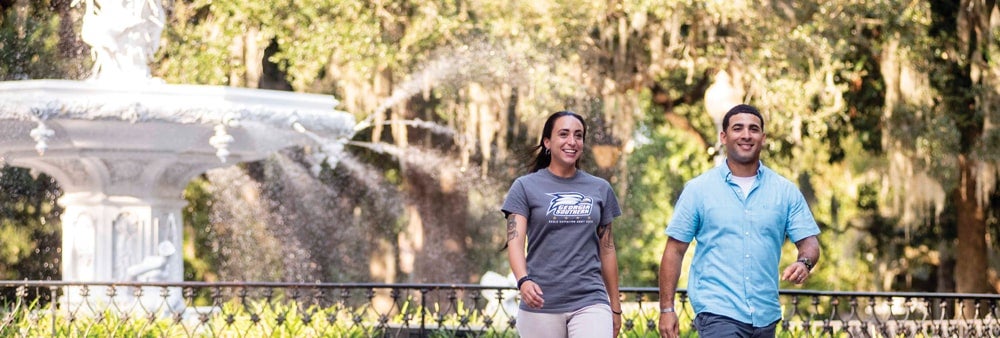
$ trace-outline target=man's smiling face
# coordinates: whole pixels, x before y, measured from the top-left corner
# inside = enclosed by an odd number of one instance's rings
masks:
[[[727,158],[731,161],[742,164],[750,164],[759,161],[765,137],[762,121],[755,115],[748,113],[741,113],[730,116],[728,128],[720,133],[720,140],[725,145]]]

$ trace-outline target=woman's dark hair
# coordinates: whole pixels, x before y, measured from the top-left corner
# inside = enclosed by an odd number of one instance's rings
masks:
[[[534,165],[529,172],[535,172],[541,169],[548,167],[551,161],[551,154],[549,150],[544,147],[544,139],[551,137],[551,133],[553,132],[554,124],[557,119],[564,116],[571,116],[580,121],[583,126],[584,139],[586,135],[586,124],[583,117],[572,111],[565,110],[563,111],[559,111],[550,115],[544,124],[541,137],[537,146],[533,147],[533,152],[537,152]],[[579,168],[579,159],[575,165]]]

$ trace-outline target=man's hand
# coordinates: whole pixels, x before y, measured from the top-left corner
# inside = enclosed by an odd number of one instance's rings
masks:
[[[675,338],[679,336],[679,327],[678,318],[675,312],[669,312],[667,313],[661,313],[659,320],[659,329],[660,337],[667,338]]]
[[[788,281],[792,282],[796,284],[802,284],[810,275],[810,270],[804,263],[800,262],[795,262],[786,268],[783,273],[781,277],[782,280]]]

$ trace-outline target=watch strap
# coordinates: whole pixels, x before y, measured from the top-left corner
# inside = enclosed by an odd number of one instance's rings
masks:
[[[814,265],[811,262],[809,258],[800,258],[796,261],[802,263],[806,266],[809,271],[811,271]]]

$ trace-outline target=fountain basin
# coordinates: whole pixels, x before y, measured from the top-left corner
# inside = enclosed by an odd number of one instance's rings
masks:
[[[257,160],[278,149],[310,142],[309,138],[291,127],[294,122],[299,122],[315,134],[331,140],[353,135],[354,119],[352,115],[333,109],[338,103],[332,96],[218,86],[165,84],[159,83],[110,83],[98,81],[48,80],[0,82],[0,119],[5,122],[5,132],[0,137],[0,148],[8,161],[37,156],[36,141],[28,134],[40,121],[55,132],[47,141],[46,153],[99,151],[103,149],[118,150],[146,150],[195,156],[215,154],[219,150],[208,142],[217,126],[224,126],[234,140],[228,145],[229,157],[235,162]]]
[[[164,184],[182,189],[191,177],[211,168],[260,159],[275,151],[288,147],[315,144],[317,137],[330,141],[348,138],[353,134],[354,120],[353,115],[333,109],[338,103],[332,96],[217,86],[117,83],[96,81],[48,80],[0,82],[0,117],[4,132],[0,134],[0,157],[9,164],[37,169],[55,177],[67,193],[99,190],[107,194],[142,196],[162,190]],[[294,129],[295,122],[307,128],[311,136]],[[41,140],[31,132],[50,130]],[[107,181],[126,181],[130,184],[119,186]],[[173,191],[160,197],[178,196]],[[136,179],[147,184],[137,185]],[[167,181],[156,184],[155,179]]]

